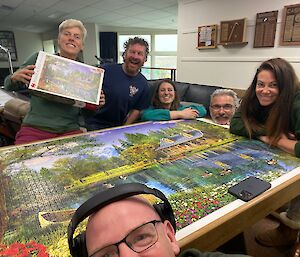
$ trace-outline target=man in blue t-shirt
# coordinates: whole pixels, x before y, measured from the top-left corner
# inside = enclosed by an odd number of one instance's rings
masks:
[[[125,49],[123,56],[124,64],[118,64],[104,65],[103,67],[105,70],[103,85],[103,90],[105,94],[106,101],[105,105],[91,116],[85,119],[87,130],[95,130],[117,126],[131,124],[139,118],[141,110],[147,108],[149,104],[149,87],[146,79],[140,72],[140,70],[147,58],[149,51],[148,43],[144,39],[137,37],[131,38],[123,44]]]

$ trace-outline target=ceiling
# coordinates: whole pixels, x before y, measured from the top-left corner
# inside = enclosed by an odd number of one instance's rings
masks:
[[[60,22],[66,19],[71,18],[78,19],[85,23],[94,23],[105,26],[131,27],[140,28],[163,29],[177,29],[177,11],[178,7],[177,0],[0,0],[0,26],[12,29],[19,29],[31,32],[44,32],[55,29]]]

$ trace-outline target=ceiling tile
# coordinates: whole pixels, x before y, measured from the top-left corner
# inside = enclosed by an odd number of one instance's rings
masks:
[[[53,7],[45,9],[37,14],[37,16],[42,17],[43,17],[45,21],[47,21],[51,20],[56,21],[61,18],[68,14],[63,8],[62,11],[54,9],[55,8],[51,8]]]
[[[134,16],[133,14],[140,14],[148,12],[153,11],[153,8],[152,8],[138,4],[134,4],[134,5],[116,10],[114,11],[117,13],[123,14],[135,17]]]
[[[150,0],[130,0],[131,2],[136,3],[140,3],[145,2]]]
[[[118,22],[120,22],[125,26],[134,25],[136,25],[143,22],[139,19],[138,19],[131,17],[131,19],[127,18],[117,19]]]
[[[3,16],[6,16],[10,14],[12,14],[10,13],[12,12],[5,9],[1,9],[0,7],[0,17],[3,18],[5,17]]]
[[[22,3],[24,1],[22,0],[1,0],[0,3],[0,5],[3,5],[12,7],[16,7]]]
[[[61,0],[26,0],[21,4],[24,5],[39,6],[45,8],[51,7],[52,6],[59,2]]]
[[[171,14],[176,16],[177,18],[178,14],[178,6],[176,5],[174,5],[170,7],[164,9],[166,12],[171,13]]]
[[[136,15],[134,16],[145,20],[148,20],[159,19],[164,18],[172,15],[169,14],[171,13],[168,13],[163,11],[159,11],[157,10],[158,11],[153,11],[142,14]]]
[[[59,2],[52,6],[51,7],[52,9],[61,10],[62,10],[67,13],[76,11],[83,7],[84,5],[85,7],[85,4],[81,4],[73,5],[68,2],[64,1],[59,1]]]
[[[165,8],[176,5],[177,7],[177,3],[173,3],[175,2],[171,0],[163,0],[165,1],[157,0],[152,0],[150,1],[144,1],[144,2],[140,4],[146,6],[148,6],[156,9],[157,10],[161,10],[159,9]]]
[[[10,19],[21,18],[21,17],[25,19],[29,17],[31,17],[37,14],[40,10],[38,7],[28,6],[22,6],[22,8],[19,7],[14,10],[10,15]]]
[[[87,6],[94,3],[98,3],[102,1],[100,0],[60,0],[70,4],[74,5],[78,5]]]
[[[81,9],[68,15],[68,17],[80,17],[80,19],[84,19],[87,18],[101,15],[105,13],[106,13],[106,11],[101,9],[94,8],[88,7],[84,7],[86,8],[81,8]]]
[[[48,26],[49,25],[40,24],[36,25],[38,24],[32,25],[34,24],[31,24],[27,25],[22,27],[22,28],[29,31],[37,33],[41,33],[45,31],[50,31],[48,30],[53,28]]]
[[[163,28],[176,29],[177,24],[177,0],[89,0],[0,0],[0,5],[5,4],[12,7],[17,7],[12,11],[0,9],[1,28],[10,24],[14,28],[20,28],[24,30],[33,29],[31,30],[43,32],[44,29],[55,29],[58,23],[65,19],[72,18],[78,19],[86,23],[94,23],[105,26],[111,26],[155,28]]]
[[[117,14],[112,12],[108,12],[110,13],[105,13],[101,15],[92,17],[87,19],[89,22],[93,22],[98,23],[103,25],[105,23],[106,23],[105,25],[111,25],[110,22],[116,20],[123,18],[126,18],[126,16]]]
[[[130,1],[126,0],[119,1],[121,0],[103,0],[99,3],[95,3],[90,6],[92,7],[101,8],[105,10],[114,10],[121,9],[132,5],[135,4]]]

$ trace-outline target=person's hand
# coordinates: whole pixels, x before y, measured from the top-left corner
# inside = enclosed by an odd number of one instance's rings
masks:
[[[270,146],[277,147],[284,151],[289,153],[293,155],[295,155],[295,146],[297,142],[298,141],[294,138],[293,140],[294,135],[290,133],[286,134],[288,135],[282,133],[279,138],[279,139],[276,143],[272,141],[273,141],[271,137],[265,136],[260,136],[259,139]],[[271,141],[273,143],[271,145]]]
[[[18,70],[11,75],[11,79],[13,83],[20,82],[26,85],[29,85],[29,83],[34,72],[35,65],[29,65],[23,68]]]
[[[190,108],[187,108],[185,109],[179,112],[181,112],[180,114],[182,115],[180,115],[182,119],[196,119],[198,116],[198,111],[194,109]]]
[[[105,95],[102,89],[101,91],[99,103],[99,107],[102,107],[105,103]]]
[[[283,141],[287,140],[296,141],[296,138],[294,134],[290,133],[287,135],[283,133],[280,136],[278,141],[277,144],[272,143],[272,146],[277,146],[277,145],[279,141],[279,140]],[[271,145],[271,143],[273,140],[274,139],[268,136],[260,136],[259,139],[260,140],[265,143],[269,145]]]
[[[268,136],[260,136],[258,137],[260,141],[264,142],[264,143],[269,145],[271,141],[271,138]]]
[[[287,138],[291,140],[297,140],[296,135],[293,133],[288,133]]]

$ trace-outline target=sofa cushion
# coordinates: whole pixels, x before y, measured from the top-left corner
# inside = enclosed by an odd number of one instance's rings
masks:
[[[4,106],[4,113],[7,113],[13,117],[17,118],[15,119],[21,121],[25,116],[29,110],[30,106],[30,103],[27,101],[16,98],[12,98],[12,99],[6,102]]]
[[[183,101],[191,102],[200,103],[204,105],[206,109],[208,109],[210,104],[210,95],[217,89],[221,88],[221,87],[205,85],[194,84],[190,84],[190,85],[184,96]]]
[[[210,101],[210,95],[217,89],[221,88],[223,87],[205,85],[195,84],[188,83],[175,81],[176,88],[179,96],[180,101],[196,103],[201,104],[205,105],[204,106],[207,110],[209,109]],[[150,103],[155,90],[157,85],[159,84],[161,80],[149,80],[148,82],[150,89],[150,96],[149,103]]]
[[[189,90],[190,85],[189,83],[179,82],[175,82],[177,92],[180,100],[183,100],[184,99],[186,95],[188,90]]]

